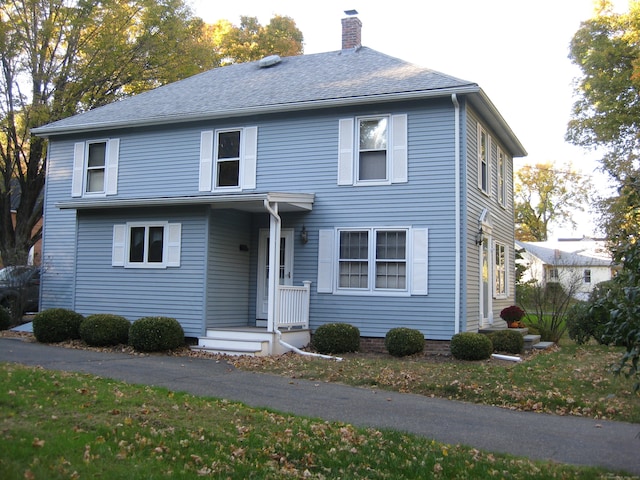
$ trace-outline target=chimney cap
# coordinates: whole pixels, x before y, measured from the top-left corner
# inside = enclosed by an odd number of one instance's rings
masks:
[[[356,15],[358,14],[357,10],[353,9],[349,10],[345,10],[344,13],[349,16]]]

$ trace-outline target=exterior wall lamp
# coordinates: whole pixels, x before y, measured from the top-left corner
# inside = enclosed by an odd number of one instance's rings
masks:
[[[308,243],[308,233],[305,226],[303,224],[302,230],[300,236],[301,242],[304,244]]]
[[[483,226],[480,226],[478,232],[476,233],[475,244],[479,246],[480,245],[482,245],[484,237],[484,233],[482,227]]]

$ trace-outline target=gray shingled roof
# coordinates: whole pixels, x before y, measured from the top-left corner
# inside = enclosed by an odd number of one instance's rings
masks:
[[[586,266],[603,266],[608,267],[612,265],[612,258],[603,241],[587,240],[575,240],[577,241],[522,242],[516,241],[517,246],[524,249],[530,254],[538,258],[544,263],[550,265],[581,267]]]
[[[505,139],[514,156],[527,155],[523,147],[477,84],[450,76],[403,61],[362,46],[358,51],[339,51],[317,54],[286,57],[274,66],[261,68],[258,61],[217,68],[93,110],[55,122],[33,130],[38,135],[45,136],[137,126],[152,125],[246,115],[406,99],[469,94],[472,102]]]

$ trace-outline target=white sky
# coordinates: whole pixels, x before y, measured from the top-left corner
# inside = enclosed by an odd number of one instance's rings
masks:
[[[344,10],[356,9],[363,24],[362,44],[386,54],[479,84],[491,99],[529,153],[528,157],[515,160],[515,169],[527,163],[554,162],[560,165],[570,161],[577,170],[592,177],[596,184],[605,185],[605,175],[596,170],[596,155],[566,143],[564,138],[573,100],[572,81],[580,72],[568,59],[569,42],[583,20],[590,18],[593,12],[593,0],[384,0],[326,0],[319,2],[299,0],[187,0],[196,15],[211,23],[223,18],[238,26],[241,15],[256,17],[265,26],[275,14],[291,17],[304,35],[304,52],[308,54],[339,50],[341,46],[341,19],[345,17]],[[579,215],[580,226],[573,232],[566,228],[555,228],[550,237],[593,235],[593,227],[588,220],[591,214]],[[618,10],[626,10],[627,0],[615,0]]]

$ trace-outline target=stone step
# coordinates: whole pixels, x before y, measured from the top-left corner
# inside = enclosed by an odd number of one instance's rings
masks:
[[[533,345],[533,348],[539,350],[544,350],[549,348],[555,345],[556,344],[554,342],[546,341],[543,342],[539,342]]]

